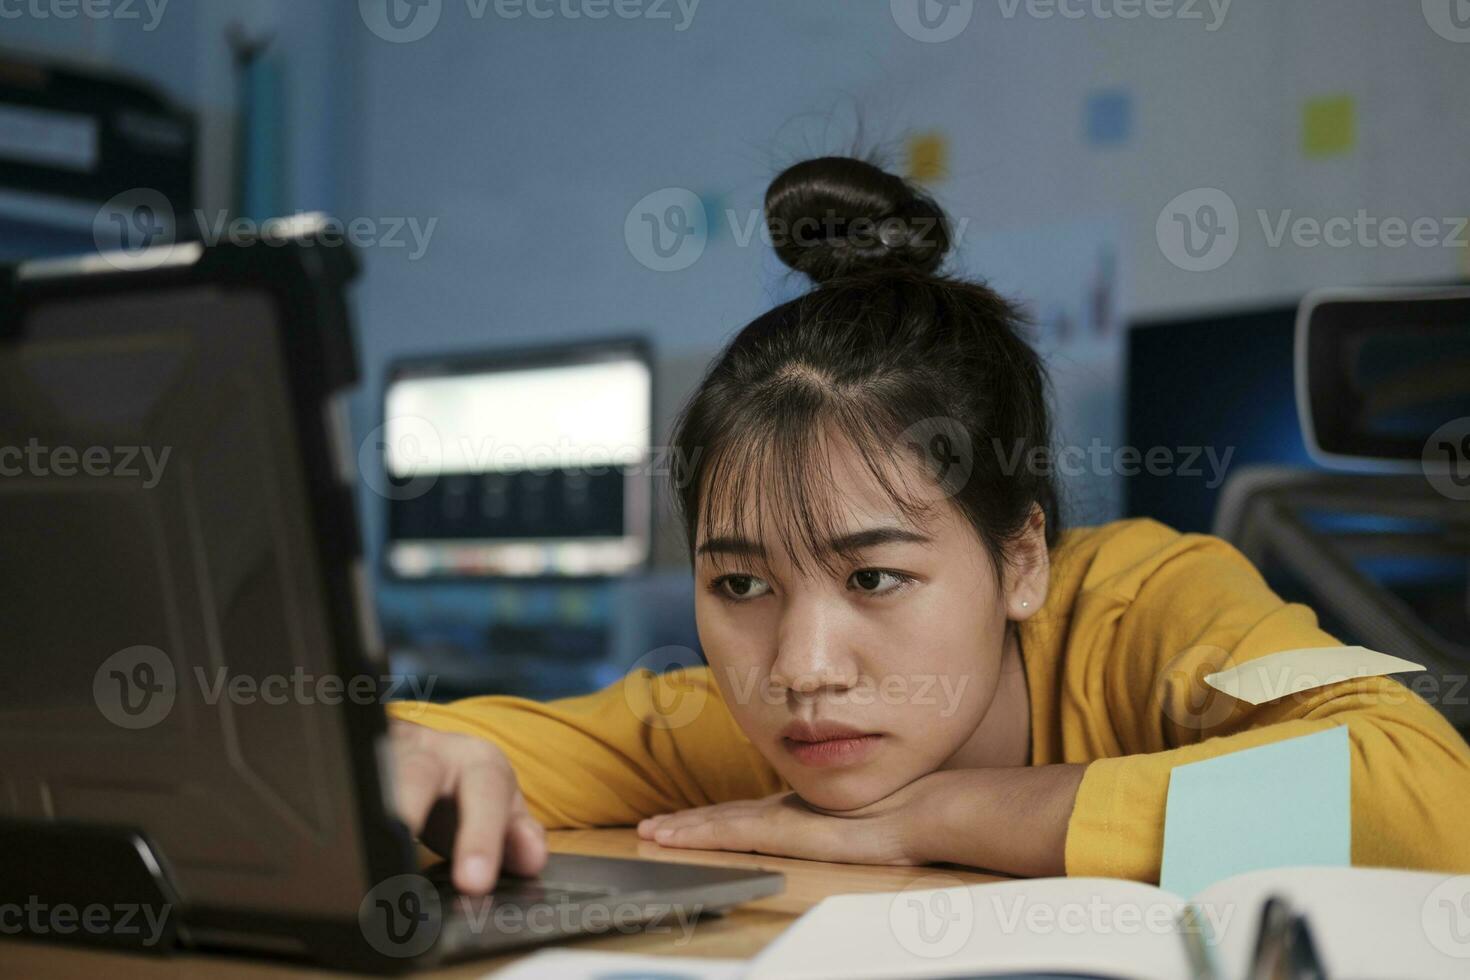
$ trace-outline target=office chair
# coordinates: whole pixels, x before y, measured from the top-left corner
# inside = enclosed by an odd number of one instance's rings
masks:
[[[1470,289],[1399,289],[1318,290],[1305,298],[1298,311],[1294,360],[1298,414],[1311,456],[1333,473],[1278,466],[1240,468],[1223,486],[1214,521],[1213,533],[1232,542],[1260,568],[1272,563],[1292,574],[1309,592],[1317,609],[1339,621],[1361,644],[1422,663],[1438,688],[1437,706],[1461,732],[1470,731],[1470,632],[1464,619],[1449,629],[1427,622],[1418,610],[1358,567],[1360,561],[1393,559],[1424,563],[1451,562],[1470,569]],[[1469,592],[1462,613],[1470,617]]]

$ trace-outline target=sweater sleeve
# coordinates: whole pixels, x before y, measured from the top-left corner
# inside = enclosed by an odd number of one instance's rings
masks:
[[[1404,685],[1388,677],[1353,678],[1306,690],[1282,687],[1283,696],[1254,706],[1211,689],[1202,677],[1283,650],[1342,645],[1319,627],[1312,610],[1277,598],[1246,558],[1223,540],[1189,535],[1180,548],[1143,579],[1134,596],[1122,606],[1111,637],[1081,666],[1117,737],[1116,753],[1088,764],[1069,820],[1065,860],[1068,874],[1159,880],[1167,789],[1173,767],[1339,725],[1347,726],[1351,753],[1352,859],[1355,865],[1470,871],[1470,836],[1464,832],[1465,813],[1470,810],[1470,748],[1441,714]]]
[[[390,703],[389,716],[447,732],[477,736],[493,741],[508,756],[532,814],[548,828],[628,825],[652,814],[729,800],[760,797],[786,788],[783,781],[739,730],[706,667],[665,672],[636,671],[601,690],[586,695],[543,702],[502,695],[467,698],[445,705],[411,701]]]

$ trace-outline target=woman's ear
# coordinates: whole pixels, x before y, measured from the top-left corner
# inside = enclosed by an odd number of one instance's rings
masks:
[[[1014,621],[1026,620],[1038,611],[1044,603],[1048,593],[1050,572],[1049,553],[1046,541],[1046,517],[1039,505],[1033,504],[1026,524],[1007,546],[1007,569],[1004,596],[1007,619]]]

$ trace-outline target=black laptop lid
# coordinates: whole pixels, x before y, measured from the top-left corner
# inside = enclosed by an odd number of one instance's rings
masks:
[[[342,290],[353,269],[348,254],[302,243],[247,242],[210,247],[179,245],[153,269],[98,257],[10,270],[0,309],[0,659],[0,812],[12,820],[137,828],[154,840],[198,938],[232,941],[229,930],[289,932],[284,919],[354,916],[371,881],[403,864],[406,843],[388,829],[374,761],[384,724],[373,681],[383,672],[362,573],[340,396],[355,374]]]

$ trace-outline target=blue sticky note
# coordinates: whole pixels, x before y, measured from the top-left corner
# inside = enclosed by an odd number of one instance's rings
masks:
[[[1133,101],[1130,93],[1124,89],[1101,89],[1088,95],[1085,105],[1085,130],[1087,143],[1096,146],[1118,145],[1126,142],[1131,138],[1133,117]]]
[[[1168,789],[1160,886],[1185,898],[1218,881],[1248,871],[1295,865],[1348,866],[1351,862],[1350,752],[1347,727],[1337,727],[1173,768]]]

